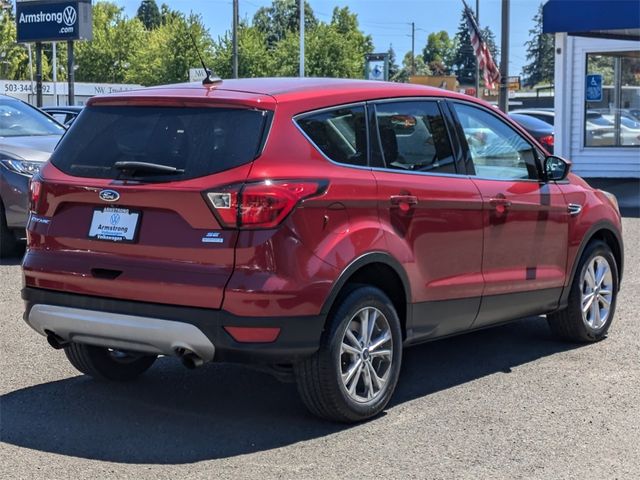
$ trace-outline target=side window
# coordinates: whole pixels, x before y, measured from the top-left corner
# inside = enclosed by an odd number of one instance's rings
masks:
[[[456,173],[453,156],[444,120],[435,101],[402,101],[390,103],[376,104],[376,116],[380,145],[383,155],[386,168],[398,170],[440,173]]]
[[[476,176],[500,179],[537,179],[536,156],[534,147],[503,121],[497,117],[479,108],[457,103],[451,103],[462,127],[474,167]]]
[[[365,110],[364,106],[340,108],[311,114],[298,119],[297,123],[314,144],[329,158],[335,162],[352,165],[367,166],[367,160],[366,143],[367,145]]]

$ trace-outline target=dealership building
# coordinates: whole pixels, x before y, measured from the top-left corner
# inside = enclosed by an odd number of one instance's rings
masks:
[[[640,3],[636,0],[550,0],[544,5],[543,16],[544,33],[555,33],[555,153],[573,160],[573,170],[593,183],[606,186],[608,179],[618,179],[617,185],[626,185],[626,194],[640,198]]]

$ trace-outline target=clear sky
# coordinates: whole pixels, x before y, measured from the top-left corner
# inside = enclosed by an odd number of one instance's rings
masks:
[[[416,54],[425,45],[428,32],[444,30],[453,36],[457,31],[462,9],[462,0],[307,0],[320,20],[329,21],[334,6],[347,6],[358,15],[361,30],[372,36],[376,51],[386,51],[392,43],[399,63],[406,52],[411,51],[411,21],[416,23]],[[510,75],[519,75],[523,66],[526,62],[526,48],[524,44],[529,38],[529,31],[533,24],[532,20],[542,0],[510,0]],[[171,8],[186,12],[193,11],[202,15],[205,24],[211,34],[215,38],[231,28],[232,16],[232,0],[157,0],[158,6],[165,1]],[[501,40],[501,0],[480,0],[480,27],[490,26],[495,34],[498,48]],[[271,0],[239,0],[240,17],[251,20],[258,7],[271,5]],[[141,0],[114,0],[125,8],[127,16],[134,16]],[[470,7],[475,8],[475,0],[466,0]]]

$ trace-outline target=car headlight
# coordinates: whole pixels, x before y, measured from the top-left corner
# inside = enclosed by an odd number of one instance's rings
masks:
[[[4,167],[13,172],[31,177],[32,176],[39,172],[43,164],[42,162],[25,160],[16,156],[5,154],[7,153],[0,153],[0,164]]]
[[[618,213],[620,212],[618,202],[616,196],[612,193],[602,190],[599,191],[604,194],[608,199],[614,207],[615,209]]]

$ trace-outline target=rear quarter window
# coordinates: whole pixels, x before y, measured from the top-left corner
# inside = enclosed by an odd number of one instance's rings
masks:
[[[113,106],[93,106],[84,109],[63,138],[51,158],[51,162],[58,168],[69,175],[94,178],[118,178],[122,172],[114,167],[115,162],[125,161],[144,162],[174,167],[184,171],[173,175],[157,177],[145,176],[144,181],[169,181],[189,179],[217,173],[250,162],[259,155],[271,115],[267,111],[248,109]]]
[[[327,157],[335,162],[350,165],[367,166],[367,151],[366,146],[367,142],[365,110],[364,106],[356,106],[354,107],[343,107],[314,113],[302,116],[296,120],[297,124],[316,147]]]

